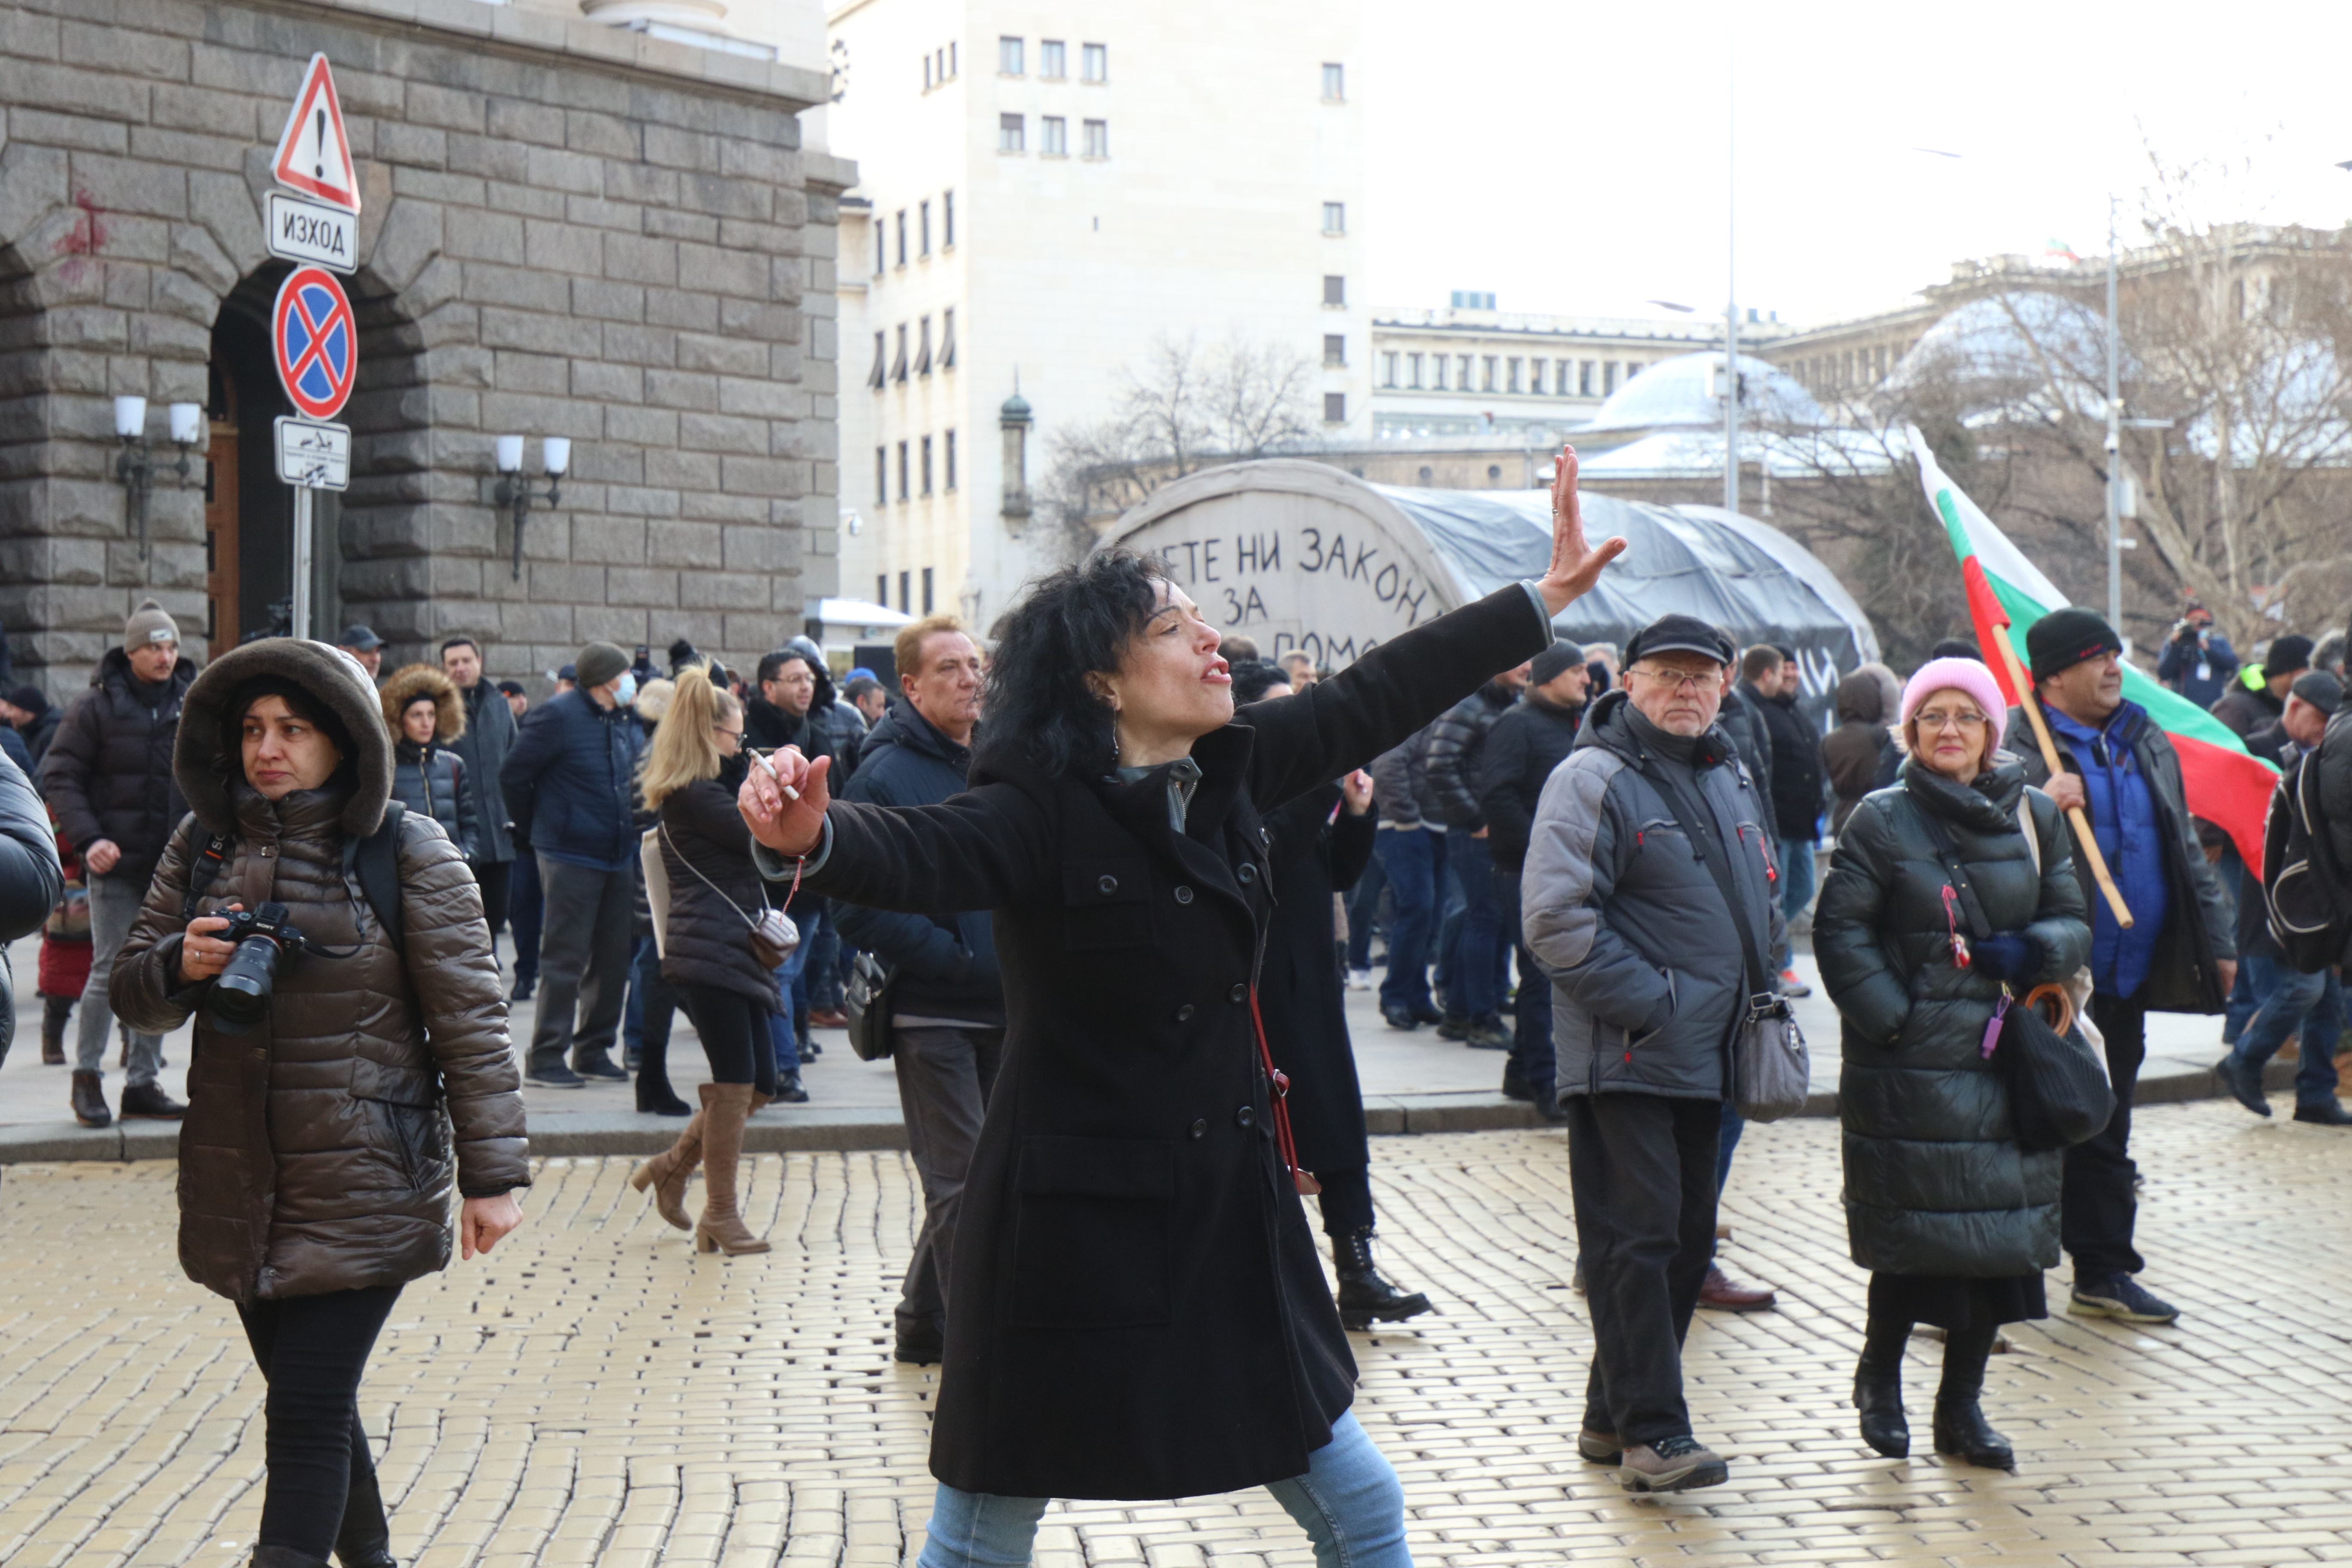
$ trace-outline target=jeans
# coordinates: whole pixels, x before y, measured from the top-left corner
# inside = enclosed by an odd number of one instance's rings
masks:
[[[1517,927],[1516,910],[1507,926],[1504,915],[1502,881],[1496,875],[1487,840],[1455,832],[1448,837],[1448,863],[1464,898],[1464,912],[1455,940],[1455,956],[1446,1009],[1450,1016],[1479,1020],[1498,1018],[1502,995],[1507,988],[1511,931]]]
[[[147,892],[147,881],[115,876],[91,876],[88,881],[91,939],[91,962],[89,979],[82,994],[82,1012],[77,1042],[76,1071],[103,1074],[103,1060],[114,1021],[108,1001],[108,986],[112,965],[127,938]],[[161,1065],[163,1037],[132,1031],[126,1083],[134,1087],[153,1082]]]
[[[538,861],[535,855],[525,850],[510,864],[508,910],[515,954],[515,976],[518,984],[534,983],[540,972],[540,947],[542,935],[544,899]]]
[[[2145,1264],[2132,1245],[2136,1225],[2136,1166],[2128,1152],[2134,1089],[2146,1052],[2146,1007],[2137,1001],[2093,993],[2091,1016],[2104,1037],[2116,1108],[2105,1130],[2065,1151],[2062,1187],[2062,1245],[2073,1259],[2077,1282],[2104,1279],[2121,1273],[2138,1273]]]
[[[1438,857],[1443,838],[1423,827],[1382,829],[1375,834],[1375,852],[1387,880],[1393,908],[1386,975],[1380,989],[1380,1005],[1384,1012],[1402,1010],[1432,1011],[1427,969],[1431,937],[1436,913]]]
[[[1392,1468],[1349,1411],[1332,1423],[1331,1441],[1310,1455],[1308,1471],[1301,1477],[1268,1484],[1266,1489],[1309,1535],[1317,1568],[1412,1568],[1406,1543],[1402,1489]],[[966,1492],[940,1484],[918,1568],[1026,1568],[1037,1525],[1049,1500]]]
[[[631,961],[633,909],[637,871],[634,864],[610,872],[540,857],[546,910],[541,953],[543,970],[530,1060],[531,1071],[562,1065],[568,1053],[577,1061],[609,1056],[622,1022]]]
[[[803,973],[809,1005],[814,1010],[838,1012],[843,1008],[845,989],[840,964],[843,945],[838,924],[831,918],[829,907],[823,907],[820,916],[805,937],[810,952]]]
[[[1583,1418],[1586,1429],[1614,1434],[1628,1447],[1692,1432],[1679,1357],[1713,1252],[1717,1201],[1716,1173],[1721,1155],[1721,1102],[1636,1093],[1607,1093],[1565,1098],[1573,1201],[1595,1344]]]
[[[2225,1005],[2221,1044],[2230,1047],[2239,1041],[2261,1004],[2255,988],[2253,964],[2242,951],[2242,959]],[[2233,846],[2225,848],[2214,869],[2230,894],[2233,908],[2243,909],[2245,892],[2245,866]],[[2255,897],[2262,897],[2258,886]]]
[[[1459,853],[1453,848],[1453,841],[1465,836],[1457,832],[1436,837],[1434,881],[1436,917],[1432,948],[1433,963],[1432,984],[1441,1008],[1454,1017],[1461,1016],[1459,1005],[1449,1005],[1455,983],[1457,952],[1466,905],[1458,877]]]
[[[771,1015],[768,1021],[772,1070],[779,1081],[785,1074],[797,1075],[801,1066],[795,1021],[793,1015],[793,985],[789,975],[794,961],[788,959],[785,964],[774,972],[778,987],[781,1010]]]
[[[1375,856],[1368,861],[1354,889],[1346,896],[1349,930],[1347,962],[1351,970],[1369,971],[1370,964],[1370,948],[1381,895],[1389,884],[1382,862]]]
[[[267,1479],[257,1544],[292,1549],[313,1560],[326,1561],[334,1546],[350,1487],[373,1473],[355,1401],[367,1358],[402,1289],[396,1284],[249,1303],[237,1307],[251,1349],[268,1385],[265,1402]]]
[[[1792,931],[1797,918],[1808,910],[1816,888],[1815,840],[1808,837],[1780,839],[1782,911],[1786,927]],[[1783,968],[1788,967],[1789,939],[1785,934],[1780,951],[1774,955]]]
[[[2261,1008],[2234,1046],[2232,1058],[2259,1071],[2281,1048],[2289,1036],[2300,1034],[2300,1057],[2295,1083],[2298,1108],[2326,1108],[2336,1103],[2337,1077],[2334,1058],[2343,1029],[2342,985],[2333,968],[2315,974],[2304,973],[2273,954],[2249,954],[2242,963],[2240,975],[2252,973]]]
[[[945,1314],[961,1198],[989,1096],[1003,1056],[1003,1030],[910,1027],[895,1031],[894,1067],[909,1148],[923,1194],[924,1215],[895,1314],[901,1327],[926,1327]]]
[[[1516,942],[1518,984],[1514,1007],[1513,1037],[1506,1065],[1506,1074],[1536,1090],[1538,1104],[1546,1103],[1557,1077],[1552,1014],[1553,995],[1549,977],[1523,942]],[[1516,941],[1522,929],[1520,918],[1523,881],[1519,871],[1496,873],[1498,898],[1506,923],[1506,939]]]
[[[669,1039],[677,1002],[674,990],[660,974],[657,944],[650,934],[635,940],[629,990],[622,1034],[627,1048],[643,1058],[646,1046],[652,1043],[658,1060]]]

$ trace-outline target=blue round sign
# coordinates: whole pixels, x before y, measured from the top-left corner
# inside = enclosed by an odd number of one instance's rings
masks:
[[[278,291],[273,313],[273,350],[278,376],[287,395],[301,416],[316,420],[330,420],[341,410],[352,389],[357,365],[356,329],[350,303],[338,279],[318,267],[301,267],[289,275]]]

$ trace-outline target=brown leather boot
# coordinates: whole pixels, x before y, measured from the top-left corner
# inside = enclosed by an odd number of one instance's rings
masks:
[[[700,1085],[701,1109],[696,1111],[671,1148],[642,1163],[630,1177],[630,1185],[640,1193],[653,1187],[657,1212],[674,1227],[691,1231],[694,1227],[683,1203],[691,1176],[701,1159],[704,1132],[717,1085]]]
[[[771,1245],[743,1226],[737,1205],[737,1179],[746,1121],[759,1097],[751,1084],[715,1085],[705,1128],[706,1205],[695,1230],[698,1252],[725,1251],[729,1256],[768,1252]]]

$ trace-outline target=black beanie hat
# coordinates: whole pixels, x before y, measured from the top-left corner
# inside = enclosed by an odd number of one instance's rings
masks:
[[[2312,639],[2299,634],[2288,634],[2275,638],[2269,646],[2263,662],[2266,678],[2296,673],[2309,668],[2315,646]]]
[[[2123,652],[2121,641],[2104,617],[2088,609],[2070,605],[2044,615],[2028,628],[2026,637],[2030,672],[2037,681],[2052,678],[2079,664],[2105,654]]]
[[[1530,684],[1538,686],[1546,685],[1570,668],[1585,663],[1584,654],[1579,646],[1568,641],[1557,641],[1531,661]]]

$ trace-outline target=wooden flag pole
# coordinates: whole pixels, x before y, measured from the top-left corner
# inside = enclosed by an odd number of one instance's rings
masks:
[[[2035,694],[2016,655],[2005,623],[1995,622],[1990,627],[1992,637],[2021,700],[2021,705],[2032,728],[2050,776],[2053,779],[2064,771],[2053,740]],[[2075,845],[2091,868],[2095,882],[2108,902],[2120,927],[2129,930],[2134,924],[2133,917],[2115,882],[2097,846],[2086,815],[2080,805],[2067,809],[2067,818],[2074,830]]]

